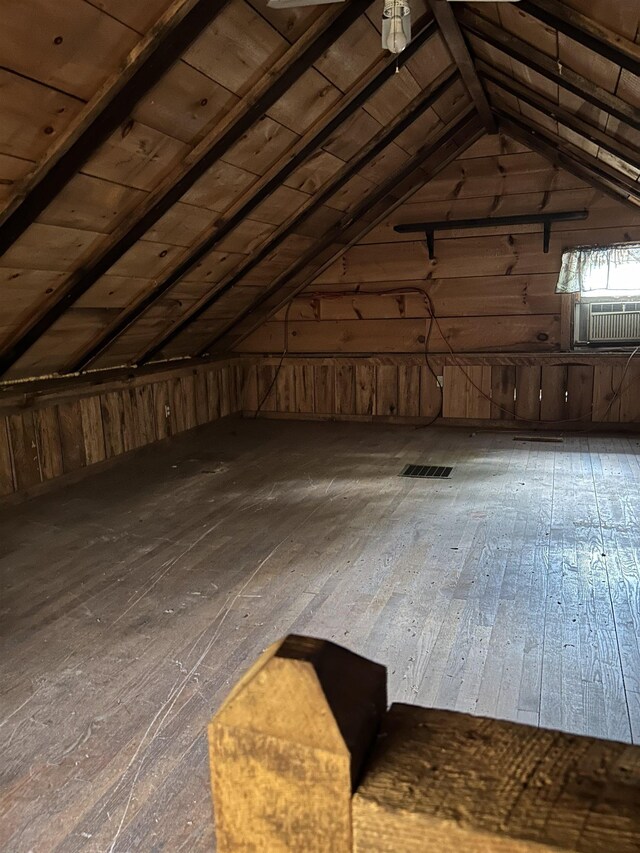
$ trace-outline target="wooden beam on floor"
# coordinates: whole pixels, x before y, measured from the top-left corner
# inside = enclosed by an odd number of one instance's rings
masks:
[[[429,21],[414,38],[409,46],[399,57],[390,59],[384,68],[363,86],[357,94],[310,138],[295,155],[291,158],[212,234],[203,241],[168,275],[154,287],[153,291],[131,308],[77,359],[69,369],[72,373],[84,370],[122,334],[154,304],[183,278],[257,207],[287,180],[291,174],[315,152],[358,109],[396,72],[396,68],[405,64],[437,31],[434,21]],[[144,362],[154,355],[157,350],[154,346],[152,354],[145,353],[139,363]],[[429,97],[425,98],[426,110],[432,101]],[[270,244],[269,252],[276,246]]]
[[[601,57],[629,71],[637,76],[640,68],[640,46],[599,24],[590,18],[556,0],[519,0],[518,9],[592,51]]]
[[[635,129],[640,131],[640,110],[634,107],[568,68],[559,69],[557,60],[544,54],[536,48],[491,22],[480,17],[467,8],[462,8],[457,15],[465,31],[497,49],[509,57],[550,80],[556,84]]]
[[[247,308],[216,334],[215,338],[199,351],[199,355],[214,350],[227,351],[250,334],[270,316],[284,306],[299,292],[305,288],[326,268],[388,216],[479,138],[484,132],[482,123],[475,111],[466,110],[464,115],[450,125],[444,133],[421,148],[408,164],[391,177],[387,182],[336,225],[325,238],[275,281],[273,285]],[[247,319],[248,329],[241,325]],[[361,225],[362,217],[366,217],[365,224]],[[237,332],[229,339],[231,331]]]
[[[497,110],[500,129],[508,135],[545,157],[552,162],[599,191],[615,200],[628,206],[637,212],[640,206],[640,200],[636,203],[628,193],[622,194],[618,188],[610,182],[607,176],[593,169],[563,152],[555,142],[544,138],[541,129],[524,122],[522,118]]]
[[[237,118],[201,155],[177,181],[147,209],[129,230],[125,233],[91,265],[75,274],[65,292],[42,315],[35,317],[19,338],[0,355],[0,377],[4,374],[56,321],[72,305],[98,281],[208,170],[217,161],[239,140],[340,37],[369,7],[371,0],[351,0],[335,18],[323,19],[324,24],[314,39],[302,38],[303,46],[294,44],[284,57],[277,74],[266,78],[259,95],[250,98]]]
[[[216,849],[221,853],[243,850],[282,850],[335,853],[352,853],[351,798],[377,736],[380,723],[386,711],[386,669],[335,644],[307,637],[291,635],[269,647],[236,685],[208,726],[212,790],[217,814]]]
[[[499,70],[482,61],[478,61],[478,71],[482,79],[497,86],[502,90],[510,94],[561,123],[566,127],[631,165],[638,161],[639,154],[637,150],[586,121],[575,113],[555,103],[546,97]]]
[[[289,219],[282,228],[250,257],[247,262],[220,284],[214,285],[214,291],[199,302],[186,316],[182,318],[138,359],[137,363],[144,364],[156,356],[172,341],[236,285],[240,283],[251,271],[292,234],[319,208],[348,182],[357,173],[412,124],[443,95],[458,78],[458,74],[454,72],[446,77],[441,83],[419,96],[399,117],[391,126],[382,130],[363,151],[359,156],[350,161],[322,191],[312,198],[309,204],[300,212]],[[198,251],[198,256],[191,266],[195,265],[202,255]]]
[[[83,110],[77,120],[49,157],[39,166],[17,198],[0,219],[0,256],[4,253],[38,217],[94,153],[129,116],[136,105],[161,78],[224,8],[229,0],[199,0],[188,3],[177,0],[129,56],[124,68],[119,68]]]
[[[430,0],[430,6],[443,38],[460,73],[463,81],[488,133],[493,134],[497,132],[496,125],[490,105],[483,87],[475,69],[474,62],[462,32],[454,14],[453,8],[447,0]]]

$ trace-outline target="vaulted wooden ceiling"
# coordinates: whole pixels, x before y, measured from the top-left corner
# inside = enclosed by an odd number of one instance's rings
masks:
[[[415,39],[397,61],[380,46],[381,0],[275,11],[262,0],[150,0],[143,4],[114,0],[4,0],[0,52],[0,370],[5,380],[203,354],[232,348],[240,330],[267,317],[482,135],[499,129],[626,205],[640,205],[640,7],[636,0],[522,0],[517,4],[412,0]]]

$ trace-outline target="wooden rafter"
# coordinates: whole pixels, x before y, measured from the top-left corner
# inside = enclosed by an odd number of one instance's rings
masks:
[[[575,113],[555,103],[546,97],[504,73],[480,60],[477,64],[479,73],[483,79],[556,120],[571,130],[629,164],[637,162],[639,156],[637,150],[586,121]]]
[[[519,10],[547,25],[604,58],[638,76],[640,65],[640,46],[626,39],[603,26],[598,24],[588,17],[556,0],[519,0]]]
[[[227,4],[229,0],[199,0],[186,3],[180,0],[174,4],[128,58],[125,67],[118,70],[86,106],[70,130],[51,153],[39,166],[12,204],[0,218],[0,256],[4,253],[36,219],[96,151],[126,120],[136,105],[182,55]]]
[[[492,134],[496,133],[496,126],[492,111],[481,82],[476,72],[473,60],[462,32],[454,14],[453,9],[448,0],[430,0],[430,6],[443,38],[459,71],[463,81],[488,133]]]
[[[276,312],[294,296],[309,285],[326,268],[382,221],[472,144],[483,135],[484,129],[479,117],[468,111],[435,140],[422,147],[405,167],[390,177],[380,189],[371,195],[332,229],[317,246],[308,252],[279,277],[266,292],[222,329],[197,355],[203,355],[213,351],[227,351],[257,328],[266,318]],[[244,330],[241,326],[244,320],[249,320],[249,328]],[[237,334],[227,341],[228,334],[235,330]]]
[[[351,0],[336,18],[331,19],[313,40],[303,39],[304,49],[294,45],[286,55],[277,73],[267,77],[260,95],[250,99],[236,120],[191,164],[189,169],[159,198],[148,208],[129,230],[125,233],[92,264],[75,275],[64,292],[41,316],[35,317],[22,334],[0,357],[0,377],[56,322],[56,320],[98,281],[208,170],[217,161],[259,120],[322,55],[367,9],[372,0]]]
[[[634,128],[640,131],[640,110],[634,107],[568,68],[559,69],[557,61],[543,53],[531,45],[489,21],[479,17],[466,7],[459,12],[458,17],[465,31],[477,37],[516,61],[550,80],[556,84]]]
[[[598,167],[594,167],[566,152],[562,145],[562,141],[548,133],[538,126],[523,120],[520,116],[497,110],[500,127],[506,134],[534,150],[597,190],[621,203],[626,204],[637,212],[640,202],[640,196],[637,202],[630,200],[630,195],[627,191],[616,186]]]
[[[562,153],[580,162],[594,173],[606,178],[610,183],[618,187],[621,192],[634,197],[640,201],[640,184],[634,179],[612,167],[607,163],[549,130],[514,112],[506,104],[500,106],[497,110],[498,115],[508,117],[516,121],[528,121],[530,127],[534,128],[536,132],[544,136],[547,140],[557,144]]]
[[[154,287],[153,291],[131,308],[76,360],[70,371],[75,372],[85,369],[158,300],[181,280],[267,198],[276,190],[325,142],[395,73],[398,66],[404,64],[421,49],[436,31],[435,24],[430,20],[414,38],[409,46],[400,56],[399,60],[392,58],[388,60],[383,69],[361,87],[357,93],[310,137],[300,149],[279,168],[275,170],[273,175],[248,197],[246,201],[211,234],[206,237],[173,271]]]
[[[345,185],[351,178],[367,165],[436,102],[450,87],[459,76],[455,72],[448,75],[442,82],[419,96],[409,106],[390,126],[380,131],[361,153],[351,161],[317,194],[312,198],[305,208],[294,215],[261,247],[236,271],[220,284],[215,286],[213,292],[200,301],[194,308],[146,351],[137,361],[142,364],[146,363],[160,352],[183,331],[243,279],[304,223],[312,214]]]

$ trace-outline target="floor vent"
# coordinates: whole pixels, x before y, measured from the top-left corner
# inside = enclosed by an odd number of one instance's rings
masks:
[[[430,466],[423,465],[409,464],[402,471],[400,476],[415,478],[431,478],[442,479],[449,478],[453,469],[452,467],[430,465]]]

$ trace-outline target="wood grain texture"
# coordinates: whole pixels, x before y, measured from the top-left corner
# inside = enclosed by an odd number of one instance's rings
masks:
[[[349,853],[351,849],[351,795],[386,707],[386,674],[384,668],[332,644],[310,638],[291,636],[269,648],[234,688],[208,727],[213,802],[216,815],[216,849],[220,852],[262,850],[303,850],[315,853]]]
[[[549,726],[581,735],[640,740],[637,528],[639,512],[637,435],[565,435],[563,443],[514,442],[511,432],[435,427],[419,430],[394,424],[292,422],[226,419],[149,447],[82,480],[0,511],[1,637],[9,653],[0,657],[3,692],[3,764],[12,774],[1,778],[0,848],[8,851],[89,848],[108,851],[122,822],[113,850],[212,851],[215,847],[206,738],[207,723],[246,668],[269,645],[288,633],[301,633],[338,643],[388,667],[390,700]],[[451,480],[411,481],[398,475],[405,463],[453,463]]]
[[[640,836],[640,813],[636,805],[640,796],[640,750],[621,743],[594,740],[507,722],[403,705],[393,705],[385,719],[382,735],[353,801],[354,851],[407,853],[420,849],[432,849],[449,853],[521,853],[564,850],[585,853],[604,853],[611,849],[625,853],[636,851]]]
[[[113,459],[125,453],[240,411],[244,377],[242,365],[222,364],[214,369],[204,366],[186,371],[178,370],[176,375],[161,381],[155,375],[108,383],[98,381],[94,386],[65,390],[56,382],[41,395],[16,392],[13,406],[0,397],[0,406],[4,405],[7,416],[0,416],[0,496],[28,496],[42,482],[50,483],[58,478]],[[313,395],[313,382],[307,381],[307,393]],[[311,368],[307,368],[307,379],[311,374]],[[313,410],[313,404],[308,404],[308,411]],[[282,408],[288,411],[289,401]]]

